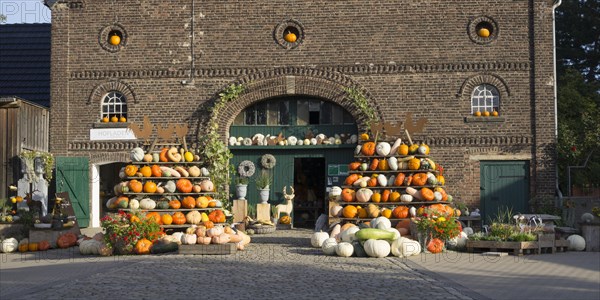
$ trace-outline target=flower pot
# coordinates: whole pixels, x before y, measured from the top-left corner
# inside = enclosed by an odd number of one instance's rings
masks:
[[[267,203],[269,199],[269,197],[270,189],[263,189],[259,190],[260,199],[261,203]]]
[[[239,184],[237,185],[236,186],[236,190],[237,198],[240,199],[245,199],[245,198],[247,194],[247,185]]]

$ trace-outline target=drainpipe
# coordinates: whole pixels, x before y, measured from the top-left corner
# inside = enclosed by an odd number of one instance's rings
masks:
[[[554,105],[555,137],[555,141],[558,142],[558,127],[557,92],[557,66],[556,43],[556,27],[555,14],[556,8],[562,4],[562,0],[555,0],[554,4],[552,7],[553,43],[553,64],[554,82]],[[558,197],[558,203],[559,207],[562,207],[562,201],[563,196],[559,188],[559,183],[558,166],[556,163],[555,170],[555,179],[556,189]],[[559,156],[558,155],[558,151],[556,149],[555,157]]]

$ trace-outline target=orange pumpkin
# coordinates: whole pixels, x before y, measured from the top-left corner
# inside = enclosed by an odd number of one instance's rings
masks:
[[[149,219],[154,220],[156,223],[161,224],[162,224],[162,220],[161,215],[157,212],[150,212],[146,214],[146,218]]]
[[[162,177],[162,171],[158,165],[153,165],[151,168],[152,176],[155,177]]]
[[[420,167],[420,159],[417,158],[413,158],[408,161],[408,168],[411,170],[418,170]]]
[[[436,187],[434,190],[434,192],[439,192],[442,196],[442,201],[447,201],[448,199],[448,195],[444,189],[440,187]]]
[[[124,171],[127,176],[131,177],[135,176],[138,170],[138,167],[134,165],[127,165]]]
[[[401,144],[398,149],[398,154],[401,155],[408,155],[409,149],[408,145],[404,144]]]
[[[390,199],[388,199],[392,202],[398,202],[400,200],[401,194],[397,191],[395,191],[390,194]]]
[[[341,194],[343,202],[353,202],[355,197],[355,191],[352,189],[346,188],[342,190],[342,194]]]
[[[375,177],[371,177],[367,182],[367,186],[370,187],[376,187],[378,183],[377,182],[377,178]]]
[[[159,156],[160,163],[161,162],[168,162],[169,160],[167,156],[167,154],[169,150],[169,148],[163,148],[160,153]]]
[[[181,206],[181,202],[179,200],[175,199],[174,199],[170,201],[169,202],[169,207],[173,209],[179,209]]]
[[[405,177],[404,184],[406,186],[410,186],[412,184],[413,176],[414,175],[407,175],[409,176]]]
[[[183,198],[182,203],[181,203],[183,208],[185,208],[190,209],[195,207],[196,206],[196,202],[195,198],[190,196],[187,196]]]
[[[141,193],[143,189],[142,183],[140,181],[133,179],[135,180],[130,180],[128,184],[130,191],[132,191],[134,193]]]
[[[175,212],[172,216],[172,220],[173,224],[178,225],[182,225],[186,223],[186,219],[185,215],[181,212]]]
[[[353,162],[349,164],[349,169],[352,170],[358,170],[361,164],[361,162]]]
[[[355,181],[359,179],[359,178],[358,174],[350,174],[345,180],[344,184],[347,185],[352,185]]]
[[[157,184],[152,181],[147,181],[144,183],[143,190],[146,193],[155,193],[157,189]]]
[[[45,240],[39,242],[38,250],[41,251],[45,251],[51,248],[49,241]]]
[[[226,220],[226,218],[223,212],[223,211],[216,209],[218,210],[212,210],[214,211],[210,212],[208,216],[210,221],[211,221],[214,223],[224,223]]]
[[[413,175],[412,180],[412,185],[417,186],[424,186],[427,182],[427,174],[425,173],[417,173]]]
[[[375,158],[371,161],[370,167],[369,165],[369,170],[373,171],[377,170],[377,168],[379,164],[379,159]]]
[[[421,196],[422,198],[427,201],[433,201],[434,199],[434,193],[431,189],[427,188],[423,188],[420,190]]]
[[[173,221],[173,219],[171,215],[169,214],[163,214],[161,217],[162,223],[165,225],[171,225]]]
[[[206,221],[202,223],[206,228],[207,229],[214,228],[214,224],[213,222],[209,220],[210,221]]]
[[[138,241],[135,246],[135,252],[138,254],[148,254],[150,253],[150,249],[152,245],[152,242],[149,240],[145,238],[139,240]]]
[[[355,206],[351,205],[348,205],[344,207],[342,211],[342,215],[346,218],[354,218],[357,216],[358,212],[357,208]]]
[[[437,253],[441,253],[442,251],[444,246],[444,242],[441,240],[437,238],[433,238],[428,244],[427,246],[427,250],[432,253],[436,254]]]
[[[28,250],[34,252],[34,251],[38,251],[39,244],[37,243],[29,243],[28,246]]]
[[[408,235],[410,232],[410,224],[411,220],[409,219],[405,219],[407,220],[400,220],[397,224],[395,228],[399,230],[402,229],[406,229]]]
[[[142,167],[139,171],[141,172],[142,176],[146,177],[150,177],[152,176],[152,172],[151,167],[147,166]]]
[[[196,207],[199,208],[205,208],[209,207],[210,201],[208,197],[205,196],[201,196],[196,199]]]
[[[183,193],[191,193],[193,186],[193,185],[189,179],[183,178],[181,178],[177,180],[176,185],[177,190],[178,190]]]
[[[399,219],[404,219],[408,217],[409,212],[409,208],[405,206],[397,206],[397,207],[393,209],[392,214],[393,217]]]
[[[391,192],[391,190],[387,189],[383,191],[381,199],[382,202],[388,202],[390,198]]]
[[[381,202],[381,195],[382,197],[381,193],[377,192],[375,192],[371,197],[371,201],[377,203]]]
[[[388,161],[387,159],[382,159],[381,161],[380,159],[378,166],[378,170],[382,171],[386,171],[389,170],[389,166]]]
[[[402,186],[404,183],[405,178],[405,174],[403,173],[398,173],[396,177],[395,178],[394,182],[394,186]]]
[[[363,144],[361,148],[361,153],[366,156],[370,156],[374,155],[376,148],[376,144],[373,142],[367,142]]]

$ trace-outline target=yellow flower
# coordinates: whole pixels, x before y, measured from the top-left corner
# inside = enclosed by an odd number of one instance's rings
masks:
[[[438,222],[443,222],[447,220],[443,217],[439,217],[438,220]]]

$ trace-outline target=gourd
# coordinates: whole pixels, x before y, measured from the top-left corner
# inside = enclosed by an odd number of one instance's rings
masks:
[[[351,243],[353,247],[354,251],[354,252],[353,256],[358,257],[367,257],[367,255],[361,243],[357,240]]]
[[[187,245],[189,245],[196,244],[197,240],[197,238],[195,234],[183,234],[183,237],[182,235],[181,240],[182,244]]]
[[[409,213],[409,208],[405,206],[396,206],[392,211],[392,215],[394,218],[401,219],[407,218]]]
[[[355,197],[358,202],[368,202],[373,194],[373,192],[371,189],[365,188],[360,188],[356,193]]]
[[[160,168],[162,173],[162,177],[181,177],[181,174],[174,169],[169,167],[163,166],[158,167]]]
[[[140,205],[139,201],[136,199],[131,199],[129,202],[129,208],[134,210],[139,209]]]
[[[420,254],[421,252],[421,248],[420,244],[416,241],[406,238],[402,237],[392,242],[391,248],[391,252],[394,256],[402,258]]]
[[[398,161],[396,157],[392,156],[387,160],[388,162],[388,166],[390,170],[394,171],[398,170]]]
[[[242,241],[241,241],[236,244],[237,248],[237,250],[244,250],[245,246],[251,242],[251,238],[247,235],[240,231],[239,230],[238,235],[242,236]]]
[[[173,252],[178,250],[178,244],[175,242],[161,240],[161,241],[154,243],[151,248],[150,251],[151,254],[159,254],[164,253]]]
[[[171,215],[169,214],[164,214],[162,215],[161,216],[161,220],[164,225],[171,225],[173,223],[173,219]]]
[[[41,251],[45,251],[51,248],[49,241],[45,240],[39,242],[38,250]]]
[[[205,237],[206,235],[207,228],[203,226],[198,226],[195,231],[195,234],[199,237]]]
[[[90,240],[86,240],[82,241],[79,245],[79,248],[80,254],[85,255],[98,255],[99,253],[100,247],[102,246],[102,242],[99,241],[94,239],[88,239]]]
[[[212,239],[211,237],[203,236],[202,237],[198,236],[197,239],[197,244],[200,244],[207,245],[211,243]]]
[[[149,240],[145,238],[139,240],[138,241],[135,246],[135,253],[140,254],[149,254],[152,246],[152,242]]]
[[[135,176],[138,170],[138,167],[134,165],[127,165],[124,170],[125,175],[131,177]]]
[[[211,180],[209,180],[207,179],[200,182],[200,184],[202,191],[209,192],[215,191],[214,190],[214,185]]]
[[[330,191],[329,193],[329,197],[331,201],[339,201],[341,198],[342,190],[341,188],[337,186],[333,186]]]
[[[348,242],[342,242],[338,244],[337,244],[335,248],[335,251],[338,256],[343,257],[351,257],[354,251],[354,247]]]
[[[194,210],[187,213],[186,218],[187,223],[196,225],[201,223],[201,216],[200,212]]]
[[[28,249],[29,240],[30,239],[26,238],[19,241],[18,246],[17,248],[19,252],[26,252],[30,249]]]
[[[133,148],[130,153],[130,157],[131,161],[138,162],[142,161],[144,157],[144,153],[145,154],[143,149],[139,147],[135,147],[137,148]]]
[[[169,204],[168,200],[164,199],[160,199],[162,200],[157,201],[157,205],[156,208],[159,209],[167,209],[169,208]]]
[[[413,185],[418,186],[422,186],[426,184],[427,182],[427,175],[424,173],[417,173],[413,175],[412,184]]]
[[[175,199],[174,199],[170,201],[169,202],[169,207],[173,209],[179,209],[181,206],[181,202],[179,200]]]
[[[133,179],[135,180],[130,180],[128,184],[129,189],[134,193],[141,193],[143,189],[143,186],[141,182],[137,180]]]
[[[386,156],[390,154],[391,147],[389,143],[387,142],[379,142],[376,147],[376,151],[378,155],[382,156]]]
[[[355,236],[356,232],[357,232],[361,229],[358,227],[356,225],[345,230],[340,233],[340,239],[344,242],[351,242],[355,240],[357,240]]]
[[[140,168],[139,171],[142,175],[144,177],[151,177],[152,175],[151,167],[147,166],[143,166],[145,167]]]
[[[153,200],[149,198],[145,198],[140,201],[139,206],[141,209],[148,210],[154,209],[156,206],[156,202]]]
[[[421,160],[417,158],[413,158],[408,161],[408,168],[411,170],[417,170],[419,169],[421,164]]]
[[[364,249],[366,253],[369,257],[373,257],[382,258],[387,256],[390,254],[391,248],[390,244],[386,241],[384,240],[368,239],[363,245]]]
[[[162,171],[160,167],[161,166],[155,165],[154,164],[151,168],[151,172],[153,177],[162,177]]]
[[[374,142],[367,142],[363,144],[361,148],[361,153],[366,156],[370,156],[374,155],[376,146]]]
[[[196,166],[193,166],[187,169],[188,172],[190,177],[199,177],[201,173],[201,169]]]
[[[152,161],[155,162],[160,162],[160,153],[152,153]]]
[[[324,241],[321,247],[322,250],[325,255],[332,255],[336,254],[336,247],[338,243],[337,243],[336,239],[332,237],[333,238],[329,238]]]
[[[399,138],[398,138],[391,147],[390,152],[388,153],[392,154],[392,155],[397,153],[399,148],[402,143],[401,139]]]
[[[390,232],[394,233],[394,237],[392,241],[389,240],[387,241],[391,243],[394,240],[396,240],[400,238],[401,237],[401,233],[395,228],[386,228],[388,229],[384,229]]]
[[[329,234],[326,232],[315,232],[311,237],[311,243],[312,247],[318,248],[322,247],[323,244],[325,240],[326,240],[329,238]]]
[[[153,158],[152,154],[148,153],[144,155],[143,160],[145,162],[152,162]]]
[[[569,250],[574,251],[582,251],[584,250],[586,246],[586,242],[584,238],[582,236],[574,234],[575,235],[571,235],[566,239],[570,242],[569,249]]]
[[[172,234],[170,240],[177,243],[179,246],[182,242],[182,238],[184,233],[182,232],[176,232]]]
[[[367,213],[367,217],[375,218],[379,216],[380,212],[380,210],[378,206],[374,204],[369,204],[366,209]]]
[[[386,230],[390,228],[391,228],[391,222],[388,218],[382,217],[378,217],[371,220],[371,227],[374,228]]]
[[[201,208],[207,208],[210,200],[205,196],[199,196],[196,200],[196,207]]]
[[[226,218],[222,210],[217,210],[219,209],[211,211],[208,215],[208,219],[214,223],[224,223],[226,220]]]
[[[144,184],[143,189],[144,193],[155,193],[157,189],[157,184],[152,181],[146,181]]]
[[[173,169],[176,171],[183,177],[187,177],[189,176],[189,172],[184,169],[184,168],[180,166],[177,166]]]
[[[170,161],[174,162],[178,162],[181,161],[182,157],[177,148],[175,147],[171,147],[167,152],[167,157]]]
[[[329,236],[332,238],[336,238],[334,239],[339,240],[339,235],[341,231],[341,226],[340,224],[336,224],[335,227],[334,225]]]
[[[355,233],[355,237],[360,240],[364,241],[365,240],[373,239],[378,240],[391,240],[395,237],[394,233],[382,229],[370,228],[364,228],[359,230],[359,231]]]
[[[342,191],[341,197],[344,202],[353,202],[355,198],[355,191],[352,189],[348,188],[344,188]]]
[[[387,186],[388,182],[388,180],[386,176],[382,174],[379,174],[377,177],[377,181],[379,185],[383,187]]]
[[[330,211],[330,215],[333,217],[338,217],[342,215],[342,213],[343,207],[339,205],[334,205],[336,206],[331,207]]]
[[[231,239],[230,234],[224,233],[221,234],[216,236],[213,236],[212,239],[212,243],[215,244],[224,244],[230,242]]]
[[[431,189],[427,188],[422,188],[420,191],[421,199],[428,201],[433,201],[435,197],[434,194],[434,193]]]
[[[358,212],[356,207],[352,205],[346,205],[342,211],[342,216],[346,218],[355,218]]]

